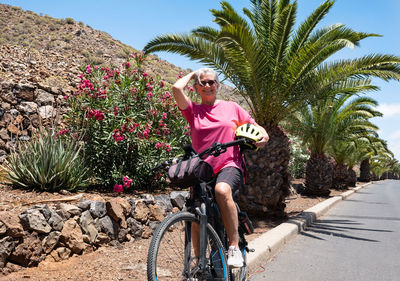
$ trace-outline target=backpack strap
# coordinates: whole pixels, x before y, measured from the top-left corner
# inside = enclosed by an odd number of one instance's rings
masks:
[[[178,175],[182,164],[182,160],[179,160],[174,174],[174,178],[177,178]]]
[[[185,168],[184,175],[187,176],[189,171],[190,165],[193,158],[191,157],[187,160],[187,164]]]

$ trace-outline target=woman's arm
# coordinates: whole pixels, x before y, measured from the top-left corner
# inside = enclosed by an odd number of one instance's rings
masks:
[[[191,102],[189,98],[184,92],[185,87],[186,87],[190,80],[194,78],[195,72],[192,72],[177,80],[173,86],[172,87],[173,94],[179,108],[179,109],[184,110],[188,107],[190,102]]]
[[[264,147],[269,140],[269,136],[265,129],[261,126],[255,122],[254,125],[258,128],[259,128],[261,132],[263,135],[261,139],[257,142],[255,143],[257,147],[257,148],[261,148]]]

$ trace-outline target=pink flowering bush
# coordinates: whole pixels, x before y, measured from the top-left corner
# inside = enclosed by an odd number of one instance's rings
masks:
[[[123,63],[121,69],[102,68],[87,66],[79,76],[81,80],[74,95],[67,99],[71,109],[65,121],[67,125],[67,134],[84,143],[85,151],[85,158],[99,184],[109,188],[113,188],[115,192],[121,192],[130,188],[149,188],[163,182],[163,177],[156,176],[149,171],[162,161],[169,159],[181,152],[180,147],[189,142],[186,122],[181,115],[166,83],[159,78],[154,78],[140,68],[144,58],[142,54],[134,54],[131,61]]]

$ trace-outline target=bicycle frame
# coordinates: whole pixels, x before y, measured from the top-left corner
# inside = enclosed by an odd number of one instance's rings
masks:
[[[227,244],[227,240],[223,224],[217,224],[217,222],[221,222],[222,220],[220,216],[218,208],[216,204],[212,189],[215,184],[214,182],[209,184],[205,183],[190,188],[190,198],[185,202],[189,212],[193,213],[198,217],[200,222],[199,245],[200,254],[197,271],[201,276],[207,273],[207,263],[206,254],[208,241],[207,232],[207,222],[211,225],[221,240],[225,248],[223,253],[221,252],[217,253],[222,257],[226,258]],[[187,224],[186,226],[187,230],[185,236],[185,245],[186,249],[185,254],[185,261],[189,261],[189,257],[192,245],[190,245],[191,238],[190,236],[192,229],[191,225]],[[186,262],[185,272],[189,273],[189,262]],[[225,279],[227,274],[229,274],[228,268],[223,268]],[[222,251],[219,248],[218,251]]]
[[[190,198],[187,199],[185,204],[187,211],[195,215],[199,223],[199,259],[197,265],[191,268],[192,236],[193,227],[191,222],[185,222],[184,261],[184,270],[183,275],[187,278],[196,275],[202,280],[209,277],[209,274],[216,275],[218,280],[228,280],[232,273],[228,268],[226,263],[228,246],[228,241],[226,233],[215,198],[214,190],[215,184],[215,178],[210,182],[202,182],[191,187],[190,190]],[[197,155],[201,160],[211,155],[216,157],[225,152],[229,146],[246,144],[249,140],[244,139],[240,139],[234,141],[222,144],[218,143],[214,143],[210,148],[198,154]],[[238,230],[240,239],[240,247],[241,251],[250,252],[247,246],[247,242],[242,231]],[[214,245],[209,244],[208,235],[209,223],[214,237],[218,235],[220,242]],[[192,149],[186,148],[184,157],[196,156]],[[167,161],[152,170],[168,167],[173,161]],[[207,258],[207,246],[210,245],[210,259]],[[211,272],[209,265],[211,264]]]

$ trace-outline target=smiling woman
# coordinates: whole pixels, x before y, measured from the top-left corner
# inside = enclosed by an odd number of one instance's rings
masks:
[[[209,68],[202,68],[195,72],[192,72],[181,78],[173,85],[173,93],[179,108],[191,127],[191,136],[193,148],[197,152],[203,151],[209,147],[214,143],[225,143],[233,141],[235,137],[235,130],[239,125],[247,123],[253,124],[259,128],[261,132],[260,138],[256,143],[257,148],[265,145],[269,138],[265,129],[255,123],[254,119],[242,108],[237,103],[220,100],[217,99],[217,94],[220,84],[215,71]],[[239,147],[236,146],[227,148],[227,152],[217,157],[210,156],[204,160],[211,165],[216,176],[215,196],[228,237],[229,243],[228,265],[235,267],[243,267],[243,259],[239,249],[239,241],[237,212],[233,197],[239,190],[243,182],[244,162]],[[201,104],[197,104],[191,101],[184,91],[188,84],[192,80],[194,80],[194,89],[201,98]],[[196,256],[199,256],[199,226],[194,223],[192,235],[194,251]]]

